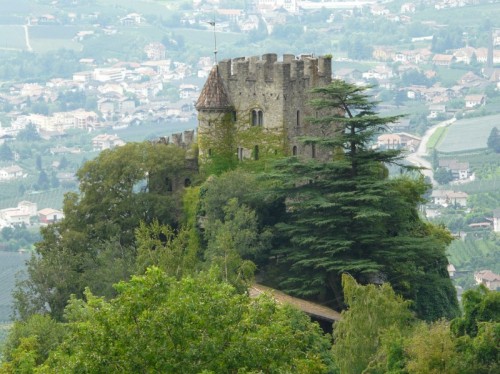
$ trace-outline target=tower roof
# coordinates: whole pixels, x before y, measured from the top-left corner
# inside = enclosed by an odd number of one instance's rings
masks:
[[[197,101],[196,106],[195,104],[197,110],[214,110],[229,109],[231,105],[224,83],[220,74],[219,75],[218,66],[214,66],[211,71]]]

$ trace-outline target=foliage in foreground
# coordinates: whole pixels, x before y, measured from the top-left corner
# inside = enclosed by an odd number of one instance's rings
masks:
[[[500,317],[498,305],[500,298],[500,293],[481,288],[464,293],[464,317],[455,319],[451,323],[445,320],[427,323],[414,318],[409,309],[409,303],[396,295],[388,283],[381,286],[370,285],[364,286],[358,284],[351,276],[343,275],[344,291],[349,308],[342,313],[342,320],[334,324],[334,344],[332,348],[333,357],[341,373],[401,374],[406,373],[465,374],[496,373],[500,367]],[[464,331],[463,326],[472,327],[471,333]],[[476,331],[473,326],[480,326]]]
[[[179,281],[169,277],[158,268],[152,267],[142,276],[135,276],[128,282],[122,282],[116,285],[118,296],[110,302],[95,296],[87,290],[85,294],[86,301],[73,297],[65,311],[67,335],[57,349],[52,351],[47,361],[38,369],[40,373],[66,372],[112,373],[163,372],[179,373],[259,372],[279,373],[286,372],[309,373],[333,372],[333,364],[329,353],[330,341],[322,333],[318,325],[311,323],[306,315],[290,307],[279,305],[266,295],[252,300],[249,296],[240,294],[228,283],[218,281],[216,275],[203,273],[195,277],[185,277]],[[24,345],[25,357],[37,354],[32,345]],[[2,368],[11,368],[14,373],[14,362]]]
[[[5,362],[0,368],[1,373],[42,373],[65,372],[110,373],[160,372],[213,373],[225,372],[314,373],[421,373],[494,374],[500,369],[500,336],[499,293],[481,288],[464,293],[464,316],[449,322],[444,320],[428,323],[416,319],[409,308],[409,302],[396,295],[389,284],[362,286],[349,275],[343,275],[343,285],[348,309],[342,312],[342,319],[334,325],[334,345],[305,314],[288,306],[279,305],[267,295],[252,299],[221,280],[217,269],[179,280],[152,266],[141,276],[134,276],[131,281],[117,284],[118,296],[109,302],[86,291],[84,300],[73,297],[65,311],[66,322],[56,322],[48,316],[34,315],[26,321],[16,322],[3,351]]]

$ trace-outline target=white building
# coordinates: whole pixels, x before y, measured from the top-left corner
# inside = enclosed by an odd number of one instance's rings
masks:
[[[12,226],[25,224],[26,225],[30,225],[30,217],[37,217],[37,204],[27,201],[21,201],[16,208],[8,208],[0,210],[0,219],[4,224],[6,226]]]
[[[125,79],[126,73],[126,69],[124,68],[96,68],[93,72],[93,79],[100,82],[117,81],[122,81]]]
[[[0,181],[9,181],[17,178],[21,178],[26,176],[23,170],[20,166],[14,165],[13,166],[1,168],[0,171]]]
[[[99,151],[125,145],[125,142],[122,140],[116,135],[104,134],[100,134],[93,138],[92,141],[93,146],[94,150]]]
[[[434,204],[439,205],[446,207],[450,205],[466,206],[467,202],[468,194],[464,192],[457,192],[449,190],[433,190],[431,197]]]
[[[500,207],[499,209],[495,209],[493,212],[493,231],[496,232],[500,232]]]

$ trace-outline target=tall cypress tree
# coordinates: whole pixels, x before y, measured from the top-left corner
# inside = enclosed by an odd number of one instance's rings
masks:
[[[333,135],[303,138],[305,143],[330,149],[333,157],[326,161],[313,160],[307,161],[293,157],[285,160],[276,166],[276,171],[283,184],[282,192],[286,197],[287,213],[277,228],[282,237],[276,254],[286,269],[280,285],[290,292],[318,300],[336,307],[343,307],[341,273],[349,273],[362,283],[378,283],[389,281],[398,292],[415,302],[414,307],[421,318],[434,319],[443,316],[454,316],[458,309],[455,292],[446,270],[445,248],[449,238],[445,231],[422,222],[419,218],[417,206],[426,187],[423,179],[409,176],[389,178],[386,164],[400,164],[403,155],[399,151],[374,149],[371,144],[374,135],[385,130],[387,125],[400,117],[380,117],[374,110],[377,103],[370,100],[366,87],[360,87],[341,81],[333,81],[331,85],[313,90],[319,96],[311,103],[320,115],[309,120],[311,126],[320,126],[320,133]],[[431,290],[441,298],[435,301]]]

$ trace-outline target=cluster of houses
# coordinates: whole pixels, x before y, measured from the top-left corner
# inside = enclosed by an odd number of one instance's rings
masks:
[[[1,209],[0,212],[0,229],[4,227],[11,227],[23,225],[28,226],[37,223],[43,225],[54,223],[60,221],[64,216],[63,212],[50,208],[46,208],[38,210],[36,202],[22,201],[18,203],[17,207]]]
[[[35,83],[26,83],[12,84],[8,93],[0,93],[0,103],[5,103],[11,109],[6,115],[11,121],[10,126],[1,126],[0,131],[0,138],[13,138],[29,124],[34,125],[42,138],[48,139],[63,135],[68,129],[94,130],[106,127],[123,127],[144,122],[189,121],[196,117],[194,105],[199,89],[196,85],[178,83],[188,76],[193,75],[192,68],[183,63],[167,60],[148,60],[142,63],[116,63],[108,67],[96,67],[92,69],[75,73],[71,79],[52,79],[45,84]],[[86,110],[82,108],[63,112],[56,112],[49,115],[37,114],[27,114],[25,109],[30,103],[37,102],[53,103],[57,101],[61,92],[83,92],[89,95],[95,95],[97,99],[96,111]],[[170,100],[161,94],[166,84],[173,84],[178,90],[178,100]],[[200,70],[208,71],[210,65],[206,59],[200,62]],[[93,63],[91,59],[85,59],[85,63]]]
[[[474,275],[474,279],[477,285],[483,285],[487,288],[491,290],[493,290],[500,291],[500,275],[495,273],[490,270],[480,270],[482,271],[475,272]]]

